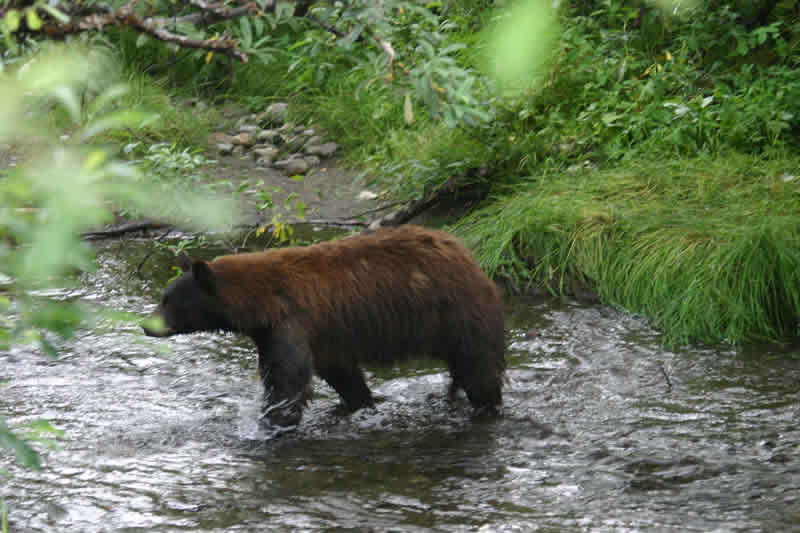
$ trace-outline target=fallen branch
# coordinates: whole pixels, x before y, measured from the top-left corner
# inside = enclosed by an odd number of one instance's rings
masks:
[[[130,233],[155,229],[168,228],[172,228],[174,225],[150,220],[142,220],[123,224],[103,230],[90,231],[82,233],[81,237],[88,240],[97,240],[113,238],[117,238]]]
[[[149,220],[141,220],[127,223],[101,230],[88,231],[81,234],[82,238],[88,240],[98,240],[118,238],[128,234],[143,231],[167,228],[167,234],[175,228],[174,224]],[[322,226],[346,230],[350,230],[363,229],[367,227],[367,223],[362,221],[350,219],[311,219],[297,222],[293,224],[307,224],[317,226]],[[245,224],[237,227],[238,230],[248,229],[263,228],[268,232],[272,231],[273,225],[262,221],[254,224]]]
[[[366,228],[367,224],[366,222],[349,219],[308,219],[299,223],[343,229],[349,229]]]
[[[368,227],[369,231],[373,231],[386,226],[400,225],[406,223],[428,209],[439,203],[442,198],[455,193],[466,186],[465,180],[466,176],[453,176],[446,181],[427,197],[409,202],[403,207],[371,222]]]

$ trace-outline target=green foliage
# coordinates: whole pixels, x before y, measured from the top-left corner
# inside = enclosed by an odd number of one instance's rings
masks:
[[[180,149],[176,144],[160,143],[155,143],[144,148],[145,154],[140,162],[143,170],[148,173],[161,177],[172,177],[177,174],[189,172],[201,167],[208,165],[211,161],[204,156],[201,150],[194,148],[188,148]],[[139,148],[139,143],[132,143],[125,146],[123,150],[129,153]]]
[[[79,47],[48,47],[21,62],[17,70],[0,75],[0,150],[17,154],[22,164],[5,170],[0,177],[0,277],[4,286],[0,306],[0,351],[18,343],[38,344],[44,354],[58,355],[52,339],[69,337],[90,319],[93,311],[79,302],[58,301],[42,296],[41,289],[64,286],[72,272],[94,268],[92,248],[79,238],[82,231],[100,226],[112,219],[112,209],[126,209],[167,219],[189,221],[203,228],[227,227],[234,219],[235,207],[229,203],[169,188],[139,172],[135,166],[116,160],[111,149],[93,145],[98,136],[113,137],[116,132],[152,123],[157,117],[118,105],[127,88],[114,79],[113,57],[101,51]],[[23,464],[38,467],[38,459],[29,442],[50,443],[42,435],[58,432],[44,423],[36,423],[21,437],[11,432],[5,422],[0,419],[0,446],[13,449]]]
[[[372,1],[361,0],[347,3],[318,4],[313,7],[313,15],[328,25],[346,31],[341,37],[303,19],[291,16],[292,4],[279,4],[276,12],[241,18],[212,25],[207,28],[184,28],[186,35],[197,38],[224,34],[235,36],[242,50],[255,59],[246,65],[233,64],[233,78],[227,60],[219,62],[214,54],[201,50],[187,50],[176,53],[162,43],[126,32],[116,34],[125,61],[145,71],[159,71],[159,64],[167,65],[169,76],[184,83],[191,82],[196,88],[218,90],[231,83],[239,97],[262,101],[258,105],[278,95],[301,94],[305,97],[327,92],[328,84],[340,85],[346,77],[355,91],[364,92],[374,89],[399,102],[408,95],[414,106],[409,122],[422,110],[450,125],[484,123],[493,117],[484,77],[472,67],[466,67],[458,59],[465,45],[451,40],[458,30],[456,26],[431,10],[414,2],[392,0],[383,3],[379,12]],[[377,42],[390,43],[398,56],[393,68],[389,68],[387,55]],[[388,83],[391,91],[381,91],[379,86]]]
[[[4,420],[0,418],[0,448],[4,448],[13,451],[18,461],[24,466],[38,469],[41,467],[39,454],[24,440],[11,431]]]
[[[489,38],[489,70],[501,91],[508,95],[526,91],[540,84],[545,74],[553,43],[559,32],[559,23],[556,10],[552,2],[545,0],[517,0],[511,7],[500,11]]]
[[[537,283],[559,292],[576,280],[595,289],[604,302],[647,315],[674,340],[726,341],[783,340],[796,336],[800,311],[800,234],[794,213],[800,211],[800,178],[795,173],[799,162],[795,159],[764,162],[728,153],[725,158],[651,162],[603,172],[577,172],[520,187],[514,194],[500,199],[464,220],[455,228],[475,250],[477,259],[491,274],[510,277],[516,284]]]
[[[115,130],[102,138],[103,141],[126,144],[137,143],[140,150],[154,142],[174,144],[182,148],[202,146],[206,141],[209,130],[218,126],[222,119],[218,110],[212,107],[205,109],[192,106],[187,104],[197,100],[195,91],[190,86],[182,89],[169,88],[164,79],[155,79],[139,74],[127,74],[125,86],[128,90],[120,95],[116,103],[121,109],[140,109],[157,116],[160,120],[144,124],[135,129]]]
[[[533,51],[502,36],[510,32],[482,33],[461,31],[442,16],[441,46],[453,63],[431,58],[414,64],[414,112],[424,87],[433,87],[437,99],[438,76],[427,74],[425,67],[434,66],[444,73],[451,64],[470,72],[473,99],[466,106],[479,110],[477,114],[442,113],[435,100],[424,100],[433,120],[420,121],[416,111],[412,128],[405,123],[398,93],[402,85],[396,77],[390,88],[379,82],[380,64],[367,72],[362,63],[345,73],[332,67],[324,85],[302,95],[335,135],[343,135],[345,148],[356,149],[354,157],[369,164],[371,169],[393,193],[415,195],[463,170],[485,167],[501,183],[579,165],[613,166],[627,160],[722,153],[731,149],[749,153],[774,153],[797,143],[800,132],[800,86],[796,78],[792,42],[782,21],[771,21],[765,26],[748,30],[741,15],[728,8],[682,2],[678,9],[642,9],[640,2],[596,1],[592,13],[584,15],[566,5],[560,10],[561,32],[556,40],[528,28],[538,39],[517,39],[530,43]],[[494,51],[495,64],[508,69],[508,76],[537,72],[541,81],[525,91],[507,92],[505,99],[492,95],[489,81],[472,68],[483,60],[481,50]],[[429,22],[410,10],[392,19],[394,43],[400,58],[424,56],[425,44],[410,48],[419,32],[412,35],[410,28]],[[460,4],[453,11],[461,22],[486,28],[487,14]],[[461,156],[470,151],[486,158],[476,165],[467,153],[460,166],[447,152]],[[550,6],[534,2],[520,6],[535,13]],[[500,13],[498,21],[518,22],[526,17]],[[436,124],[442,118],[445,125],[460,127],[443,133]],[[308,69],[314,64],[314,53],[324,53],[330,46],[308,54]],[[500,35],[491,47],[484,39]],[[457,76],[447,73],[443,77],[457,81]]]
[[[305,220],[307,205],[296,197],[295,193],[287,193],[282,202],[276,202],[274,194],[285,194],[284,190],[278,187],[264,188],[264,180],[259,180],[253,189],[248,189],[244,192],[258,199],[257,208],[261,211],[268,211],[272,214],[270,222],[272,238],[280,244],[296,244],[294,229],[292,225],[292,220],[301,222]],[[268,226],[262,225],[256,229],[256,237],[260,236],[268,230]],[[291,176],[292,181],[302,182],[305,178],[301,175]]]
[[[14,52],[18,51],[18,45],[14,37],[16,33],[22,31],[24,21],[24,28],[29,30],[36,31],[41,29],[43,23],[39,14],[39,10],[43,11],[51,16],[56,20],[63,22],[69,19],[63,12],[46,2],[42,1],[37,1],[32,4],[20,9],[12,7],[6,10],[3,17],[0,20],[0,32],[2,32],[5,46]],[[0,62],[0,71],[2,71],[2,62]]]
[[[471,179],[478,185],[488,186],[498,183],[496,177],[479,177],[480,169],[493,165],[495,155],[486,146],[461,129],[451,129],[442,124],[430,124],[425,129],[393,131],[389,134],[376,154],[366,159],[366,164],[372,165],[372,178],[378,182],[390,197],[418,199],[432,192],[452,176],[476,175]],[[402,175],[407,179],[397,179]]]
[[[621,2],[606,1],[589,16],[564,16],[564,30],[546,83],[527,97],[507,102],[507,120],[518,131],[535,129],[535,134],[522,139],[530,151],[525,167],[535,172],[538,161],[549,160],[563,166],[586,160],[607,165],[619,160],[663,155],[713,153],[733,149],[757,153],[778,149],[798,141],[800,86],[793,76],[795,59],[777,21],[751,30],[744,26],[741,16],[727,7],[711,8],[704,3],[694,8],[681,8],[677,17],[655,10],[647,10],[636,28],[633,23],[641,14],[639,5],[627,7]]]
[[[12,450],[15,454],[18,461],[24,466],[36,469],[41,469],[41,463],[39,455],[30,444],[32,441],[53,449],[56,445],[56,439],[62,437],[64,432],[54,427],[48,422],[44,420],[37,420],[27,423],[24,427],[18,428],[16,433],[12,432],[4,420],[0,418],[0,447]]]

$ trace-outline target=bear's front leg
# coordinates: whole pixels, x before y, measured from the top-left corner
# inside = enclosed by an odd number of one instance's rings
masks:
[[[303,410],[311,396],[311,385],[313,362],[311,351],[305,336],[300,334],[296,327],[286,326],[285,327],[260,330],[249,333],[257,345],[259,356],[258,365],[260,378],[264,389],[261,421],[271,425],[285,427],[298,425],[301,419]]]

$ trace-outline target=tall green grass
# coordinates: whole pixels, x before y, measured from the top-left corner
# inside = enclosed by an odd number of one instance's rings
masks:
[[[726,158],[703,158],[686,161],[649,162],[612,170],[545,176],[525,185],[461,221],[455,229],[474,250],[480,263],[492,274],[547,286],[562,293],[566,282],[577,280],[593,288],[605,303],[646,315],[674,341],[739,342],[789,339],[796,335],[800,309],[800,160],[763,161],[734,154]]]

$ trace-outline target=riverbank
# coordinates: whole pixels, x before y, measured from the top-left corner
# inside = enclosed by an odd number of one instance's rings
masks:
[[[796,338],[800,296],[797,291],[796,180],[800,163],[793,149],[800,138],[800,86],[796,74],[794,13],[786,5],[755,13],[750,7],[684,6],[668,11],[645,6],[629,8],[617,3],[567,2],[559,5],[560,34],[537,49],[545,60],[524,91],[506,95],[482,66],[488,45],[486,29],[509,13],[474,8],[471,3],[456,2],[438,13],[399,13],[390,36],[401,68],[389,72],[370,56],[369,47],[337,47],[324,30],[284,28],[269,36],[295,45],[270,49],[270,61],[236,65],[224,73],[226,91],[206,90],[222,79],[221,64],[178,63],[167,72],[177,90],[237,104],[257,113],[278,100],[290,103],[289,120],[322,128],[338,146],[337,162],[357,174],[383,205],[425,200],[446,189],[444,200],[467,206],[445,222],[473,248],[485,269],[514,290],[547,290],[559,295],[592,296],[609,305],[646,316],[674,342],[716,342],[787,341]],[[160,55],[121,38],[127,66],[146,72]],[[432,48],[418,46],[420,38],[430,39]]]
[[[795,338],[800,307],[800,164],[797,159],[767,160],[732,154],[724,157],[666,161],[649,161],[605,171],[587,170],[545,177],[520,186],[455,224],[455,230],[472,247],[485,270],[521,289],[543,285],[556,294],[571,293],[576,286],[594,291],[605,304],[646,316],[673,341],[730,342],[783,341]]]
[[[428,215],[412,222],[447,226],[469,245],[486,271],[512,292],[549,292],[557,296],[593,300],[646,317],[673,342],[733,343],[792,340],[796,335],[800,304],[800,219],[800,160],[786,156],[767,158],[732,153],[683,159],[625,162],[604,170],[584,165],[533,177],[513,186],[496,185],[477,210],[457,209],[432,221]],[[216,142],[222,134],[235,138],[249,114],[243,109],[222,111],[209,108],[208,113],[227,116],[208,136],[209,144],[202,149],[213,162],[202,168],[203,183],[214,188],[225,182],[241,194],[251,228],[269,224],[276,212],[286,223],[311,219],[358,220],[364,225],[384,211],[378,210],[403,195],[386,196],[383,192],[404,186],[382,178],[367,188],[370,178],[352,167],[360,160],[356,150],[344,150],[341,155],[350,167],[337,156],[310,170],[303,176],[262,164],[252,146],[230,153]],[[315,124],[293,120],[277,126],[299,131]],[[339,137],[329,134],[324,141],[338,144]],[[272,207],[262,204],[265,194],[271,199]],[[308,216],[298,217],[298,204]],[[506,180],[491,176],[500,185]]]

